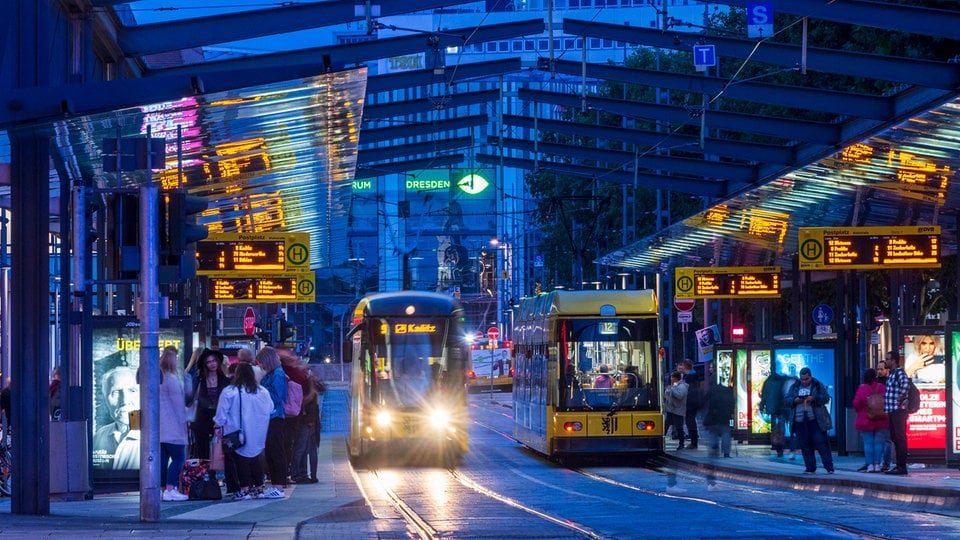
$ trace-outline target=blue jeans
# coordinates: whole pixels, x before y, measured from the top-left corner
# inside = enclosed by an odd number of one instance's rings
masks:
[[[726,457],[730,457],[732,440],[731,439],[731,428],[728,423],[727,425],[714,425],[706,427],[711,435],[710,452],[710,457],[717,457],[719,451]]]
[[[181,444],[167,443],[160,443],[160,467],[161,483],[165,483],[164,485],[175,487],[179,486],[179,478],[181,470],[185,461],[186,453],[186,446]]]
[[[808,420],[803,422],[795,421],[793,424],[802,454],[806,472],[815,472],[816,468],[816,451],[820,454],[823,467],[828,471],[833,471],[834,469],[832,454],[826,432],[821,430],[816,420]]]
[[[861,433],[864,449],[865,465],[879,465],[883,462],[886,446],[886,442],[888,438],[888,433],[886,429],[876,429],[878,430],[862,431]]]

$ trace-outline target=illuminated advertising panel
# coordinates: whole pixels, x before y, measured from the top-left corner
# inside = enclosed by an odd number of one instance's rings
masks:
[[[93,437],[91,447],[91,459],[94,470],[102,472],[101,476],[115,478],[125,478],[132,475],[118,471],[138,471],[140,464],[140,430],[131,427],[130,412],[140,411],[140,388],[136,376],[140,363],[140,325],[136,320],[127,318],[103,317],[95,319],[92,339],[93,363]],[[172,319],[164,321],[159,331],[159,350],[171,345],[177,348],[181,367],[192,352],[190,324],[188,320]]]
[[[946,375],[949,391],[950,428],[948,439],[947,456],[952,460],[960,459],[960,428],[958,424],[960,420],[960,377],[955,366],[960,365],[960,327],[955,326],[949,331],[948,367]]]
[[[907,417],[907,433],[908,447],[911,451],[918,450],[943,450],[947,445],[947,408],[945,344],[945,337],[942,329],[935,327],[901,328],[904,341],[900,357],[904,359],[903,367],[920,392],[921,406],[918,412]]]
[[[749,400],[750,422],[751,433],[768,433],[770,430],[770,425],[768,421],[764,419],[759,410],[760,396],[760,392],[764,383],[769,375],[771,370],[771,358],[769,349],[755,349],[749,351],[750,363]]]
[[[789,377],[799,377],[799,371],[805,367],[811,368],[811,375],[825,386],[831,398],[827,405],[833,425],[829,435],[835,435],[838,423],[836,410],[840,407],[836,404],[837,397],[835,383],[835,350],[831,348],[819,348],[812,346],[791,345],[774,349],[774,368],[780,373]]]
[[[746,349],[737,349],[735,352],[735,371],[736,393],[736,429],[741,430],[747,430],[749,427],[749,412],[747,364],[748,353]]]

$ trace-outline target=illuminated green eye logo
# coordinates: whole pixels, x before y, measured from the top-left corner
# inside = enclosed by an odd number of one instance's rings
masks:
[[[486,189],[489,185],[489,183],[486,179],[479,175],[471,174],[464,177],[457,182],[457,186],[466,193],[472,195],[478,194]]]

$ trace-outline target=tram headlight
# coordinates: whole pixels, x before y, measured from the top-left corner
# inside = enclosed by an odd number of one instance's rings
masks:
[[[636,428],[641,431],[653,431],[656,427],[654,421],[641,420],[636,423]]]
[[[564,431],[569,433],[572,432],[578,432],[582,430],[583,426],[582,422],[576,421],[570,422],[564,422],[563,427]]]
[[[379,427],[384,428],[390,426],[392,422],[392,414],[388,411],[378,411],[375,418],[376,423]]]
[[[434,409],[430,414],[429,418],[431,425],[436,429],[444,429],[449,426],[451,421],[449,413],[447,411],[440,409]]]

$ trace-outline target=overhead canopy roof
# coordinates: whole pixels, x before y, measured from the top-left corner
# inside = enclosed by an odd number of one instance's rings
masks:
[[[692,35],[693,28],[671,19],[667,31],[606,21],[604,8],[568,10],[553,30],[558,40],[532,39],[539,61],[533,64],[490,44],[523,38],[542,38],[549,19],[545,11],[484,12],[489,2],[448,2],[421,0],[366,5],[352,0],[291,3],[264,9],[260,2],[200,5],[194,0],[68,0],[79,13],[92,13],[102,49],[114,54],[127,80],[11,91],[0,109],[0,126],[64,117],[64,112],[80,117],[204,94],[310,78],[406,55],[424,54],[425,69],[369,76],[356,159],[359,177],[443,166],[468,168],[488,164],[530,170],[550,170],[643,187],[653,187],[704,196],[730,205],[810,164],[817,164],[847,146],[875,136],[954,98],[960,88],[960,66],[955,57],[909,58],[856,50],[841,50],[741,38]],[[567,54],[567,38],[580,38],[591,50],[595,41],[614,40],[626,47],[641,46],[688,52],[695,43],[715,45],[718,57],[817,74],[789,86],[736,79],[736,74],[709,72],[705,75],[634,69]],[[811,27],[821,20],[910,33],[914,39],[943,38],[960,41],[960,12],[901,4],[846,0],[777,2],[777,12],[810,17]],[[571,108],[606,112],[674,127],[703,122],[704,137],[671,134],[669,144],[679,151],[664,153],[664,133],[631,127],[587,126],[566,121],[562,112]],[[602,81],[629,83],[707,97],[707,107],[687,107],[580,93]],[[825,91],[815,81],[852,76],[876,82],[885,91]],[[264,119],[237,123],[250,131],[218,133],[218,144],[246,140],[274,114],[268,109],[244,108],[245,114],[264,115]],[[303,194],[291,170],[254,181],[260,194],[291,181],[291,190]],[[779,115],[733,112],[722,106],[727,100],[784,107]],[[534,129],[576,134],[576,144],[534,144]],[[321,125],[308,99],[303,101],[304,141]],[[287,216],[309,216],[316,196],[291,204]],[[524,107],[505,111],[503,90],[515,90]],[[609,256],[609,263],[647,267],[652,261]],[[339,179],[339,172],[307,167],[303,174]],[[224,230],[242,211],[224,209]],[[291,231],[308,226],[305,221],[290,221]],[[331,208],[343,204],[331,190]],[[957,52],[956,43],[936,50]],[[648,7],[652,19],[660,20],[655,7]],[[316,132],[321,141],[331,133]]]
[[[778,265],[789,268],[798,249],[798,232],[801,227],[920,225],[943,224],[941,241],[942,253],[957,253],[957,209],[960,197],[960,98],[954,100],[805,167],[782,176],[774,181],[723,202],[647,238],[602,257],[601,262],[615,266],[651,270],[683,266],[735,266]]]

